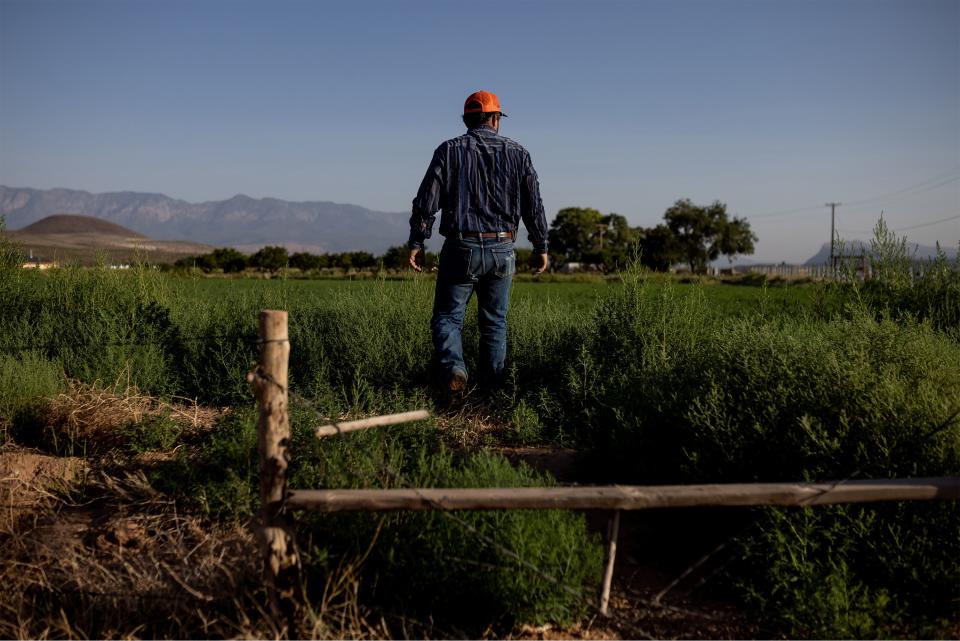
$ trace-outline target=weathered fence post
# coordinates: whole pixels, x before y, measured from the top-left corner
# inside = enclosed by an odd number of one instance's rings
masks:
[[[608,526],[608,544],[606,558],[605,569],[601,591],[599,612],[603,616],[608,616],[608,608],[615,561],[620,518],[620,510],[616,510]]]
[[[287,626],[286,634],[293,636],[302,601],[302,586],[300,578],[300,561],[294,536],[284,506],[287,490],[287,469],[289,464],[291,431],[288,414],[288,362],[290,347],[288,336],[288,315],[286,311],[262,310],[259,317],[260,364],[249,377],[259,406],[258,441],[260,472],[260,493],[261,503],[257,533],[263,557],[263,569],[273,614]]]

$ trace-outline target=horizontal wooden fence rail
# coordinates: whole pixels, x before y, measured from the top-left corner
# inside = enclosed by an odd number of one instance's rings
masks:
[[[440,488],[288,490],[286,474],[291,458],[291,432],[288,413],[288,360],[290,349],[286,311],[263,310],[260,315],[260,361],[248,375],[259,405],[258,440],[260,462],[261,506],[255,526],[263,557],[263,572],[273,614],[282,625],[279,636],[295,636],[304,597],[300,575],[300,561],[290,517],[290,510],[306,510],[322,512],[416,510],[445,510],[552,509],[612,511],[599,609],[602,616],[607,614],[615,557],[621,510],[710,506],[803,506],[884,501],[960,499],[960,477],[949,477],[809,483],[755,483],[655,486],[587,486],[532,488]],[[317,438],[429,418],[429,413],[423,410],[324,425],[314,430]]]
[[[288,509],[307,510],[323,512],[412,510],[569,509],[635,510],[655,508],[710,506],[796,506],[906,500],[960,499],[960,477],[854,481],[830,483],[766,483],[685,485],[663,486],[611,486],[520,488],[441,488],[395,489],[297,490],[289,491],[285,504]]]

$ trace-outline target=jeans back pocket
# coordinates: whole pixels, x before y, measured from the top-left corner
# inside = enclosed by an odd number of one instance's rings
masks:
[[[515,273],[515,253],[513,248],[495,249],[491,250],[495,265],[494,274],[497,278],[503,278],[511,276]]]
[[[476,280],[476,274],[472,272],[473,252],[471,248],[451,243],[445,243],[441,250],[439,266],[439,276],[449,282],[457,282],[461,283]]]

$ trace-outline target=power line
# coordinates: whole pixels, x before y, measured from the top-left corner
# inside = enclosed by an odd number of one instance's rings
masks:
[[[804,207],[800,208],[763,213],[743,216],[745,218],[751,219],[762,218],[770,218],[815,210],[819,210],[822,206],[818,205],[816,206]]]
[[[860,208],[868,205],[885,204],[902,200],[925,192],[934,190],[954,182],[960,180],[960,175],[958,175],[924,187],[907,191],[904,190],[883,196],[847,203],[850,208]]]
[[[960,170],[956,169],[944,172],[920,182],[898,190],[884,194],[847,202],[845,206],[852,207],[858,207],[864,205],[883,201],[890,198],[911,196],[938,188],[950,183],[960,180]],[[823,206],[821,205],[810,206],[752,214],[743,216],[748,219],[771,218],[818,210]]]
[[[905,227],[898,228],[892,231],[903,231],[922,228],[932,226],[946,222],[954,220],[960,219],[960,214],[940,220],[927,222]]]
[[[885,194],[849,202],[848,206],[858,205],[881,200],[917,190],[917,193],[938,187],[953,181],[960,179],[957,168],[911,186],[907,187]]]
[[[925,222],[903,227],[889,229],[893,232],[898,232],[905,231],[933,226],[955,220],[960,219],[960,214],[938,220]],[[864,229],[837,229],[838,232],[843,233],[853,233],[857,234],[870,233],[874,233],[873,229],[868,230]]]

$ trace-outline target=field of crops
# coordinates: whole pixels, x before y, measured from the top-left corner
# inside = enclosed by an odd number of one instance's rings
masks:
[[[150,271],[61,270],[42,274],[13,269],[0,273],[0,413],[6,454],[76,461],[80,469],[43,499],[65,515],[91,504],[144,530],[137,558],[154,558],[134,575],[104,550],[78,557],[101,569],[102,581],[85,584],[63,563],[49,562],[42,579],[18,570],[16,596],[5,596],[1,635],[188,636],[271,634],[245,525],[257,505],[255,412],[245,375],[256,358],[256,320],[260,308],[290,311],[292,390],[312,404],[293,407],[293,487],[384,487],[393,484],[382,463],[423,487],[555,485],[555,475],[501,455],[502,449],[575,450],[574,481],[642,484],[892,478],[960,474],[960,280],[954,265],[933,281],[917,284],[870,283],[779,285],[679,282],[631,270],[615,281],[515,283],[510,315],[507,389],[450,406],[435,387],[428,327],[434,286],[430,277],[394,281],[189,279]],[[679,636],[759,634],[803,637],[956,636],[960,597],[960,510],[954,501],[652,514],[634,526],[661,556],[685,561],[716,548],[688,582],[705,595],[720,595],[755,628],[673,630]],[[525,624],[575,626],[591,619],[584,595],[594,595],[602,562],[601,537],[582,512],[465,512],[471,527],[572,589],[562,589],[457,524],[430,512],[298,517],[311,612],[300,633],[317,636],[504,635]],[[432,421],[317,442],[309,431],[320,419],[354,417],[421,407],[431,409]],[[5,566],[39,564],[29,541],[48,531],[42,518],[23,513],[8,525]],[[464,332],[467,353],[476,353],[476,320],[470,313]],[[120,545],[133,525],[103,533],[106,547]],[[227,577],[210,558],[238,558]],[[172,590],[168,600],[149,600],[136,594]]]

